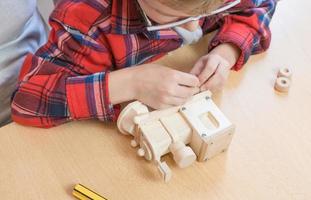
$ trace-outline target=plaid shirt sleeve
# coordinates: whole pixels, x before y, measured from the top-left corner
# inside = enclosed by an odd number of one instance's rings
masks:
[[[48,42],[37,51],[35,55],[30,54],[27,56],[20,73],[18,88],[15,93],[12,100],[12,119],[20,124],[41,127],[49,127],[58,125],[67,121],[94,118],[105,121],[114,121],[118,113],[118,108],[114,107],[110,102],[108,92],[108,71],[112,66],[111,55],[108,50],[102,42],[97,42],[89,36],[65,26],[57,21],[50,20],[50,24],[52,28]]]
[[[229,14],[223,17],[223,21],[222,19],[220,29],[213,39],[210,44],[209,49],[210,50],[222,43],[232,43],[241,49],[241,54],[238,60],[235,65],[232,69],[237,70],[241,69],[242,67],[247,61],[250,55],[260,53],[264,51],[269,47],[271,39],[271,33],[269,27],[270,22],[275,10],[276,4],[276,0],[241,0],[241,3],[237,6],[231,9]]]

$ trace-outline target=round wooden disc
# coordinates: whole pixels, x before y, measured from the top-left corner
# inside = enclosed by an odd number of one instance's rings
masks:
[[[285,77],[280,77],[276,79],[275,85],[275,89],[280,92],[288,92],[291,83],[289,79]]]
[[[291,69],[286,67],[282,68],[281,68],[278,73],[277,77],[285,77],[289,79],[291,79],[292,75],[293,74]]]
[[[122,111],[119,116],[117,120],[117,126],[119,131],[123,134],[127,135],[131,134],[132,136],[135,127],[134,118],[136,116],[140,114],[148,113],[149,112],[147,106],[138,101],[136,101],[127,105]]]

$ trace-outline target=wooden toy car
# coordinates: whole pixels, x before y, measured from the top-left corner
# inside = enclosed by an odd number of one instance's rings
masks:
[[[155,163],[162,174],[165,181],[169,181],[172,174],[170,169],[166,163],[161,161],[162,156],[171,152],[174,160],[179,167],[183,168],[189,166],[196,160],[200,162],[205,161],[226,150],[230,144],[232,139],[235,127],[217,107],[211,98],[211,92],[207,91],[193,96],[191,100],[181,106],[173,107],[166,109],[149,112],[148,107],[140,102],[136,101],[126,106],[122,111],[118,119],[117,124],[119,131],[124,134],[129,134],[134,137],[131,142],[131,146],[135,147],[139,146],[137,153],[140,156]]]

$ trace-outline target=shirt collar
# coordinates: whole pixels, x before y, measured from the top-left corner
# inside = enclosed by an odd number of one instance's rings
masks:
[[[112,0],[111,21],[111,29],[112,33],[121,34],[133,34],[142,33],[151,39],[181,39],[179,35],[175,31],[171,29],[167,29],[156,31],[147,31],[146,27],[146,23],[141,13],[140,8],[136,0]]]

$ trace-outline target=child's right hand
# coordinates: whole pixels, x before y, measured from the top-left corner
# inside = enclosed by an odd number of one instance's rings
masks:
[[[181,105],[187,101],[191,96],[199,92],[199,87],[200,83],[198,78],[194,75],[171,69],[167,67],[157,64],[146,64],[135,67],[133,81],[135,81],[134,85],[135,95],[135,99],[136,99],[151,107],[155,109],[161,109],[166,108],[172,106],[176,106]]]

